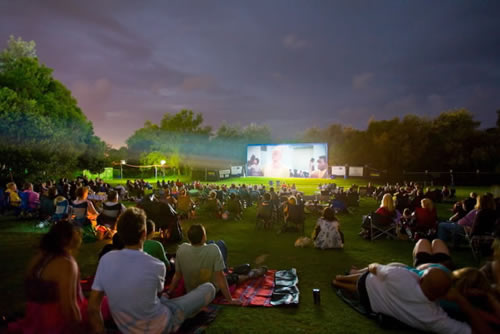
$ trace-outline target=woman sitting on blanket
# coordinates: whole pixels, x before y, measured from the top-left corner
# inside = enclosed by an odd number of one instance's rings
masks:
[[[314,244],[316,248],[322,249],[339,248],[343,248],[344,240],[342,232],[340,230],[340,225],[335,215],[334,209],[328,207],[324,209],[322,217],[318,219],[313,235]]]
[[[73,256],[80,246],[82,239],[80,230],[71,223],[62,221],[53,225],[47,234],[43,236],[40,245],[40,251],[30,263],[25,283],[27,300],[25,318],[9,325],[9,333],[65,333],[78,332],[82,325],[82,321],[86,318],[86,310],[87,302],[83,296],[80,286],[78,265]]]

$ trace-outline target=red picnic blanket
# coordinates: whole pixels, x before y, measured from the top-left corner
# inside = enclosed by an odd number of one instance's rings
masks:
[[[231,286],[230,290],[232,297],[238,299],[242,302],[242,306],[257,306],[272,307],[271,298],[274,290],[275,282],[274,284],[276,270],[268,270],[266,274],[262,277],[254,279],[251,279],[241,284],[235,286]],[[215,298],[212,303],[217,304],[229,304],[221,294],[218,294]]]

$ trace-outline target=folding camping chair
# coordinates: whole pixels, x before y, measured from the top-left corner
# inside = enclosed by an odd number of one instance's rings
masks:
[[[465,229],[465,237],[471,249],[474,259],[479,263],[481,259],[484,255],[489,256],[492,251],[491,247],[495,239],[494,234],[482,235],[471,235],[468,229]]]
[[[396,225],[390,217],[383,216],[374,212],[370,214],[369,224],[370,234],[370,241],[375,240],[384,236],[391,239],[397,239]]]

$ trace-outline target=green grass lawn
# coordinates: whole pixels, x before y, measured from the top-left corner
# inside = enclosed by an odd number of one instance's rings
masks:
[[[266,265],[271,269],[283,269],[296,268],[299,276],[300,302],[299,307],[253,308],[225,306],[207,331],[211,333],[383,333],[382,329],[373,322],[360,315],[340,301],[329,286],[333,276],[343,272],[352,265],[364,266],[372,262],[388,263],[395,262],[411,263],[411,252],[413,244],[407,241],[379,240],[372,242],[364,240],[358,236],[362,215],[374,210],[378,205],[372,198],[363,198],[359,207],[352,209],[350,214],[339,215],[339,219],[346,240],[344,249],[323,251],[312,248],[294,248],[294,242],[300,234],[294,233],[277,234],[273,232],[255,229],[255,208],[247,208],[241,221],[222,221],[200,216],[194,220],[183,222],[184,232],[193,223],[203,223],[207,229],[208,239],[224,239],[229,249],[229,264],[253,263],[258,256],[267,255]],[[34,253],[43,230],[35,229],[32,222],[19,221],[6,217],[0,217],[0,262],[2,266],[0,273],[1,296],[0,301],[0,314],[22,311],[24,306],[23,283],[24,271],[28,261]],[[77,257],[82,277],[94,274],[97,264],[97,254],[105,242],[101,241],[83,245]],[[458,266],[469,266],[475,264],[469,249],[463,248],[453,252],[452,257]],[[298,189],[310,194],[316,190],[318,181],[293,179]],[[450,204],[438,204],[438,216],[443,220],[449,217]],[[264,183],[262,178],[246,178],[226,181],[226,183]],[[306,221],[306,234],[310,235],[318,216],[309,214]],[[312,288],[321,288],[321,305],[313,305]],[[489,189],[473,188],[458,188],[459,197],[463,197],[472,190],[483,192]],[[334,181],[339,185],[349,186],[351,182],[362,185],[362,182],[341,179]],[[175,245],[167,249],[175,252]]]

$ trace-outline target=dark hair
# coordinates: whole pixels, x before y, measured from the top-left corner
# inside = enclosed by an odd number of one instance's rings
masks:
[[[77,198],[82,198],[85,192],[87,192],[88,194],[89,188],[87,187],[78,187],[76,190],[75,194]]]
[[[188,238],[191,244],[194,245],[200,244],[202,240],[205,233],[204,228],[202,224],[193,224],[189,229],[187,235],[188,233]]]
[[[335,213],[334,209],[333,209],[329,207],[325,208],[323,212],[323,216],[322,216],[325,220],[330,221],[336,221],[337,219],[335,215]]]
[[[271,195],[269,193],[265,193],[263,196],[264,200],[268,201],[271,200]]]
[[[327,160],[325,155],[321,155],[323,156],[319,156],[318,159],[319,161],[320,159],[323,160],[325,163],[326,161]]]
[[[44,252],[50,254],[57,255],[61,255],[65,253],[65,249],[71,242],[73,238],[73,234],[76,229],[78,232],[78,228],[71,223],[66,221],[61,221],[54,224],[50,229],[47,234],[42,237],[39,248]]]
[[[55,198],[57,196],[58,192],[56,187],[54,186],[53,186],[48,189],[48,192],[47,196],[51,199]]]
[[[118,195],[118,193],[117,192],[113,190],[114,191],[110,191],[107,196],[107,200],[110,201],[117,199]]]
[[[117,223],[117,232],[124,245],[134,245],[138,244],[141,238],[142,233],[145,232],[146,226],[146,216],[145,211],[141,209],[136,207],[132,207],[125,210],[119,217]]]
[[[149,219],[147,219],[146,224],[146,232],[148,236],[150,233],[155,231],[155,224],[153,220]]]
[[[23,189],[24,190],[28,190],[31,186],[32,188],[32,184],[28,182],[26,182],[25,184],[24,182]]]

